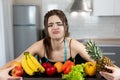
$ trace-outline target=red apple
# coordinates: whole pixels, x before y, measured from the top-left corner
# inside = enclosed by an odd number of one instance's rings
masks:
[[[11,74],[12,76],[17,77],[22,77],[23,73],[24,72],[22,67],[18,66],[16,66],[12,69]]]
[[[42,65],[45,69],[46,70],[46,74],[49,76],[53,76],[56,72],[57,70],[55,66],[48,62],[43,63]]]
[[[48,62],[44,62],[42,65],[45,69],[49,67],[54,66],[52,64]]]
[[[56,67],[54,66],[50,66],[52,67],[48,67],[46,70],[46,74],[49,76],[53,76],[56,72]]]

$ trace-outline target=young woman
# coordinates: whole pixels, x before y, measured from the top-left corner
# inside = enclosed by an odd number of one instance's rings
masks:
[[[29,52],[33,55],[37,55],[36,54],[40,56],[41,59],[44,63],[44,61],[48,61],[53,63],[54,62],[61,61],[59,62],[64,62],[69,59],[71,60],[75,58],[77,56],[75,55],[80,55],[84,60],[89,61],[93,61],[90,57],[86,51],[85,46],[81,43],[78,41],[74,39],[70,39],[68,30],[69,28],[66,16],[65,15],[61,10],[52,10],[50,11],[46,14],[44,18],[45,34],[45,38],[35,43],[27,49],[17,58],[12,61],[8,62],[5,66],[2,67],[0,73],[3,71],[5,76],[6,75],[8,74],[8,69],[6,68],[10,67],[10,65],[13,61],[17,61],[21,62],[22,57],[24,52],[28,51]],[[0,76],[1,78],[1,74]],[[9,75],[8,77],[10,77]]]

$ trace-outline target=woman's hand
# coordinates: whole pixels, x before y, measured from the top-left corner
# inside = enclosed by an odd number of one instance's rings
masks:
[[[120,80],[120,68],[115,67],[111,67],[105,66],[106,68],[112,70],[112,73],[104,72],[100,72],[100,73],[105,79],[110,80]]]
[[[13,68],[15,67],[11,67],[3,70],[0,70],[0,80],[22,80],[22,77],[13,77],[9,75],[9,71]]]

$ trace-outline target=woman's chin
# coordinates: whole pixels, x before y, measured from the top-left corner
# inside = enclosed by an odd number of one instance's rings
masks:
[[[55,35],[52,39],[58,40],[64,38],[62,37],[56,36],[55,38]]]

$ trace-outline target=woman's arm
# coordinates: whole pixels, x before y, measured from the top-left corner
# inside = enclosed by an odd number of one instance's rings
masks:
[[[32,46],[31,46],[22,53],[21,53],[21,55],[17,57],[17,58],[8,62],[2,68],[0,68],[0,70],[3,70],[3,69],[9,68],[12,62],[17,61],[17,62],[21,62],[22,58],[24,54],[24,52],[28,51],[27,52],[30,52],[32,55],[39,54],[39,55],[42,55],[41,50],[42,50],[41,48],[44,46],[42,45],[43,43],[42,43],[43,41],[39,41],[33,44]],[[41,50],[40,49],[41,49]]]
[[[42,53],[43,49],[43,41],[41,41],[43,40],[39,41],[35,43],[27,49],[22,53],[21,54],[20,56],[13,60],[5,64],[0,70],[0,80],[22,80],[22,78],[20,77],[15,77],[11,76],[8,74],[9,72],[12,68],[11,63],[15,61],[21,62],[22,58],[24,54],[25,51],[26,53],[26,51],[31,53],[32,55],[39,54],[37,55],[42,56],[43,51]],[[4,74],[4,75],[3,76],[3,74]]]
[[[89,55],[86,50],[86,49],[85,45],[76,40],[73,39],[71,43],[72,48],[77,52],[75,53],[77,53],[83,58],[87,61],[91,61],[94,62],[94,61]]]

